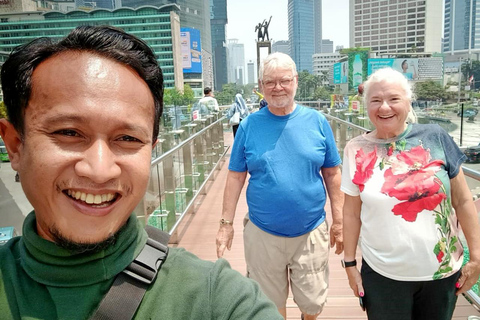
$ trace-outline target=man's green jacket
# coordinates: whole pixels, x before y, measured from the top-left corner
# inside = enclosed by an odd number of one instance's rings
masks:
[[[115,275],[122,271],[138,254],[146,242],[147,236],[140,222],[132,215],[115,243],[106,249],[96,253],[73,254],[51,242],[39,237],[36,231],[35,215],[33,211],[27,216],[23,228],[23,236],[12,239],[0,249],[0,319],[88,319],[95,310],[113,282]],[[167,260],[162,266],[154,284],[148,289],[134,319],[263,319],[283,319],[275,307],[260,290],[256,283],[230,268],[229,263],[222,259],[214,263],[202,260],[182,249],[170,248]]]

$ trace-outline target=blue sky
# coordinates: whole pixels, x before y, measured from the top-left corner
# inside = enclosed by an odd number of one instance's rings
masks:
[[[227,30],[227,39],[238,38],[239,42],[245,44],[245,57],[246,61],[255,59],[256,55],[255,40],[256,38],[255,25],[272,16],[272,20],[268,30],[270,38],[274,40],[288,40],[288,25],[287,10],[288,0],[227,0],[228,21]],[[323,0],[322,3],[322,38],[334,41],[334,48],[338,45],[349,46],[349,36],[348,32],[349,22],[348,0]]]

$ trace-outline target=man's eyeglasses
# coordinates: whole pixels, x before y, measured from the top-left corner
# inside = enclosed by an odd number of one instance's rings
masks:
[[[272,89],[276,87],[277,83],[279,83],[282,88],[285,88],[289,86],[292,82],[294,78],[291,78],[287,79],[282,79],[278,81],[268,80],[270,81],[263,81],[262,83],[264,87],[268,89]]]

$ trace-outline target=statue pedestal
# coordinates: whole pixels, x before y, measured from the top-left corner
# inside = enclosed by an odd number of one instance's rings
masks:
[[[260,49],[265,47],[268,48],[268,54],[272,53],[271,52],[271,41],[267,40],[269,41],[257,41],[257,72],[259,71],[260,63]]]

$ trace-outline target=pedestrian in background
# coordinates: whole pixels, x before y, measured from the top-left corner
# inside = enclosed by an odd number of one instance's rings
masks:
[[[246,105],[245,101],[240,93],[235,94],[235,101],[232,105],[227,112],[227,119],[229,119],[229,124],[232,125],[234,139],[240,123],[240,122],[246,118],[250,113]]]
[[[205,87],[204,90],[204,97],[199,100],[199,103],[203,105],[207,106],[210,112],[218,112],[219,110],[219,106],[214,94],[213,90],[209,87]]]

